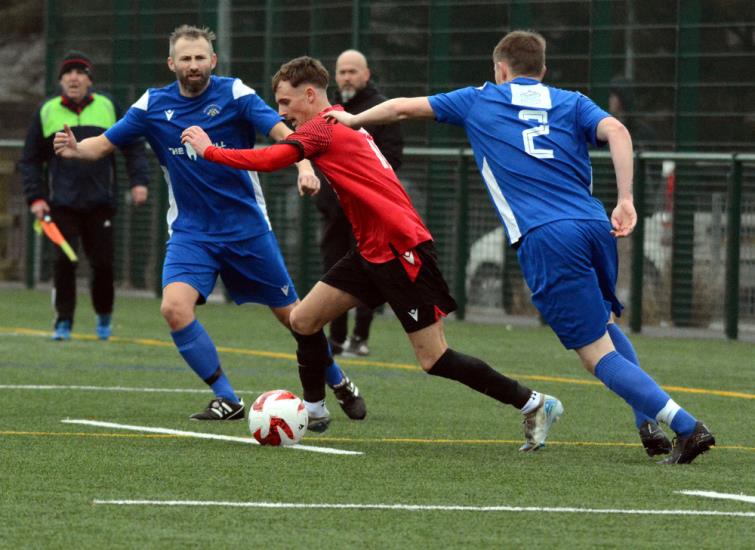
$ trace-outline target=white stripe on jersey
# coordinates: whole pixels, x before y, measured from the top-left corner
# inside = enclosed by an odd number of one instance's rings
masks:
[[[487,186],[495,206],[499,213],[506,228],[512,244],[518,242],[521,236],[521,232],[513,212],[488,164],[486,157],[483,157],[483,164],[481,174]]]
[[[259,178],[258,173],[254,171],[247,171],[252,183],[252,185],[256,201],[263,216],[267,223],[268,229],[273,230],[267,213],[266,204]]]
[[[143,94],[132,106],[132,107],[147,111],[148,107],[149,99],[149,89],[143,93]]]
[[[178,206],[175,200],[173,192],[171,179],[167,167],[161,165],[164,177],[167,184],[169,196],[169,208],[166,217],[169,236],[172,236],[172,225],[178,217]]]
[[[238,99],[244,96],[256,93],[255,90],[245,85],[241,79],[237,78],[233,81],[232,90],[234,100]]]

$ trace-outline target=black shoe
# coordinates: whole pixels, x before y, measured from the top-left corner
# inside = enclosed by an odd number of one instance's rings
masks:
[[[365,401],[359,393],[358,387],[345,376],[342,382],[335,386],[330,386],[342,409],[349,418],[355,420],[361,420],[365,418],[367,413]]]
[[[215,398],[210,402],[208,406],[204,411],[191,415],[189,419],[196,420],[243,420],[245,417],[245,410],[243,400],[237,404],[224,398]]]
[[[354,335],[344,343],[343,354],[346,357],[361,357],[368,356],[370,352],[367,342],[367,340],[355,335]]]
[[[320,433],[325,432],[328,428],[331,421],[331,417],[327,409],[325,409],[324,416],[316,417],[309,414],[308,419],[308,430],[313,432]]]
[[[692,434],[687,437],[675,437],[671,456],[658,462],[660,464],[689,464],[699,455],[709,450],[716,442],[714,436],[703,423],[698,421]]]
[[[650,457],[662,454],[667,454],[672,451],[672,444],[663,430],[660,426],[647,420],[639,429],[639,433],[641,440],[646,452]]]

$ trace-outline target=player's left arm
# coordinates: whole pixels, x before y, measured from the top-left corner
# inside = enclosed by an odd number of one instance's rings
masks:
[[[633,201],[633,171],[634,165],[632,139],[629,132],[625,126],[614,117],[606,117],[599,122],[596,129],[596,138],[609,144],[610,152],[616,175],[618,194],[617,204],[612,213],[611,220],[614,229],[613,234],[618,237],[628,236],[633,230],[637,221],[637,216]]]
[[[297,183],[300,195],[313,195],[319,192],[320,186],[319,178],[315,174],[314,168],[308,159],[303,159],[296,163],[298,171],[298,176]],[[279,122],[272,127],[268,135],[276,141],[281,141],[293,133],[283,122]]]
[[[401,120],[422,118],[431,119],[435,117],[433,110],[427,97],[416,97],[412,98],[396,98],[388,100],[358,114],[354,115],[341,111],[332,110],[322,115],[327,118],[334,119],[347,126],[356,129],[366,125],[377,125],[393,123]]]

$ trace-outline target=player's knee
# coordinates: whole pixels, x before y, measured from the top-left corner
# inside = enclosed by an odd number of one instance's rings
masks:
[[[290,314],[289,319],[290,329],[299,334],[306,335],[310,335],[316,333],[321,327],[317,326],[316,320],[300,312],[298,308],[295,308]]]
[[[284,308],[272,308],[271,310],[278,321],[284,326],[289,329],[293,329],[292,328],[290,320],[293,309],[291,306]]]
[[[186,308],[184,305],[177,301],[171,300],[163,300],[160,307],[161,314],[173,331],[184,326],[190,322],[193,315],[193,312],[191,308]]]

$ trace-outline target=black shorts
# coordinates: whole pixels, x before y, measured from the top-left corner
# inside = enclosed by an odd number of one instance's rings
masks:
[[[373,263],[366,260],[353,248],[324,275],[323,282],[355,297],[368,307],[373,308],[387,302],[393,310],[407,333],[412,333],[432,325],[440,318],[456,310],[457,304],[450,294],[448,286],[437,264],[437,256],[432,241],[427,241],[402,255],[395,254],[396,258],[385,263]]]

